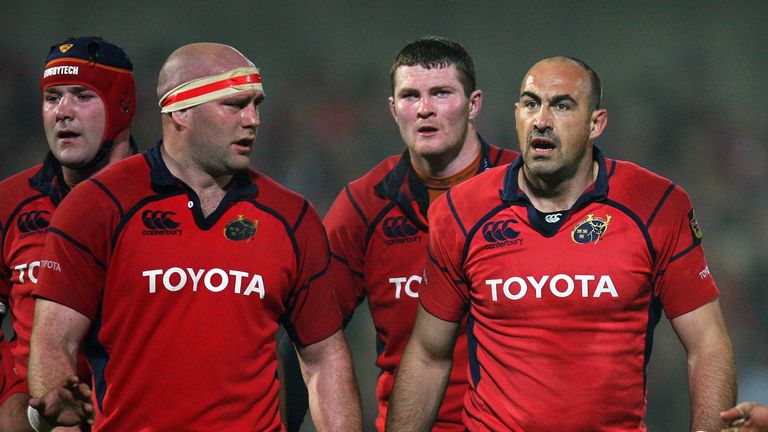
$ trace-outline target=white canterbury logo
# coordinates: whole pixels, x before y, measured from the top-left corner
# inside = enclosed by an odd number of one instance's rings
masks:
[[[549,223],[556,223],[559,221],[562,214],[560,213],[556,213],[554,214],[550,214],[546,216],[545,217],[545,221]]]

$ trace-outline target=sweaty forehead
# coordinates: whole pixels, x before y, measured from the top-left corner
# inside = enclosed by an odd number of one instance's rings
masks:
[[[568,94],[573,96],[580,94],[587,94],[589,89],[589,78],[586,72],[580,66],[573,62],[565,60],[554,59],[538,63],[532,68],[525,77],[521,85],[521,93],[526,92],[532,92],[538,94]]]

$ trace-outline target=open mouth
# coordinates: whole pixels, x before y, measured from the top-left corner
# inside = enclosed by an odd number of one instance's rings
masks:
[[[429,134],[434,133],[438,131],[438,128],[435,127],[430,125],[425,125],[418,128],[417,131],[422,134]]]
[[[236,141],[233,143],[239,146],[250,148],[253,144],[255,139],[253,138],[243,138],[241,139]]]
[[[64,139],[75,138],[80,136],[80,134],[72,131],[66,130],[62,131],[59,131],[56,136],[60,139]]]
[[[540,136],[536,136],[530,139],[530,145],[532,149],[539,150],[552,150],[556,148],[555,142],[548,137]]]

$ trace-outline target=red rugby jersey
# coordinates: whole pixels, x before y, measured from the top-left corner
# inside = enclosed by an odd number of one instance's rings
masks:
[[[444,320],[459,321],[468,313],[471,382],[464,417],[470,431],[526,430],[613,431],[644,431],[646,381],[645,370],[651,351],[653,330],[663,310],[670,319],[693,310],[715,299],[719,294],[708,268],[701,245],[701,233],[687,193],[670,181],[630,163],[607,159],[595,148],[599,169],[597,180],[567,213],[539,214],[518,187],[519,159],[507,167],[494,169],[455,188],[435,203],[429,213],[433,228],[429,240],[428,284],[422,286],[420,301],[429,312]]]
[[[408,152],[384,160],[361,178],[348,184],[341,192],[330,209],[324,221],[329,238],[333,258],[343,263],[348,270],[346,281],[335,285],[336,293],[343,316],[349,320],[358,304],[366,297],[377,333],[377,365],[381,370],[377,385],[379,412],[376,422],[377,429],[383,432],[389,398],[397,366],[414,324],[419,292],[426,262],[426,247],[428,223],[425,217],[429,203],[428,192],[412,169]],[[464,431],[461,416],[463,397],[467,387],[466,372],[467,359],[466,340],[462,332],[454,351],[454,366],[447,391],[435,425],[434,431]],[[480,172],[513,160],[517,153],[488,145],[482,139]]]
[[[43,164],[33,167],[0,182],[0,229],[2,253],[0,260],[0,301],[9,303],[15,337],[10,343],[15,362],[16,373],[25,381],[29,352],[29,343],[34,313],[35,301],[31,294],[33,287],[37,281],[41,256],[51,218],[66,192],[66,188],[62,188],[60,180],[61,166],[50,151]],[[77,368],[83,382],[91,381],[87,365],[82,358]]]
[[[252,169],[235,174],[233,186],[214,213],[204,218],[198,198],[190,188],[171,175],[161,158],[159,145],[144,154],[122,161],[74,189],[53,218],[41,268],[40,281],[33,294],[71,307],[91,319],[92,325],[83,347],[94,370],[94,392],[97,405],[95,431],[158,430],[280,430],[275,331],[282,322],[296,343],[308,345],[329,337],[341,328],[341,318],[332,293],[327,240],[317,213],[306,200]]]

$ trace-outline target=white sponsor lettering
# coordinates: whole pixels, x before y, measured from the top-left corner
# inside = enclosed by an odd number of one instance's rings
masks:
[[[49,68],[45,69],[44,74],[44,78],[55,75],[77,75],[79,72],[79,66],[71,66],[65,65],[63,66],[56,66]]]
[[[605,294],[615,298],[619,296],[610,275],[603,275],[598,278],[594,275],[569,275],[559,274],[554,276],[544,275],[539,278],[528,276],[524,278],[516,276],[505,279],[489,279],[484,282],[490,288],[492,301],[499,301],[499,291],[509,300],[520,300],[527,295],[531,286],[533,296],[538,299],[543,298],[545,289],[557,298],[566,298],[575,295],[585,298],[591,297],[598,298]]]
[[[14,270],[18,271],[19,275],[18,279],[19,283],[26,283],[26,279],[35,284],[38,282],[37,275],[37,269],[40,267],[41,263],[40,261],[32,261],[34,262],[21,264],[14,267]]]
[[[700,278],[703,279],[704,279],[710,276],[711,274],[709,269],[708,266],[704,266],[706,267],[700,272],[699,273]]]
[[[417,275],[413,275],[409,277],[401,277],[389,278],[389,282],[395,285],[395,298],[400,300],[401,296],[401,292],[405,291],[405,294],[412,298],[418,298],[418,288],[414,289],[413,283],[415,282],[419,288],[424,277]]]
[[[208,270],[204,269],[198,269],[173,267],[167,270],[157,269],[143,271],[141,275],[148,279],[148,290],[151,295],[158,292],[158,280],[162,284],[162,288],[171,292],[177,292],[188,286],[191,281],[191,291],[197,292],[200,285],[211,292],[222,292],[229,289],[237,294],[248,296],[256,292],[262,300],[265,295],[264,281],[261,275],[257,274],[251,275],[246,272],[235,270],[226,271],[218,268]],[[248,282],[246,287],[243,291],[243,285]]]

